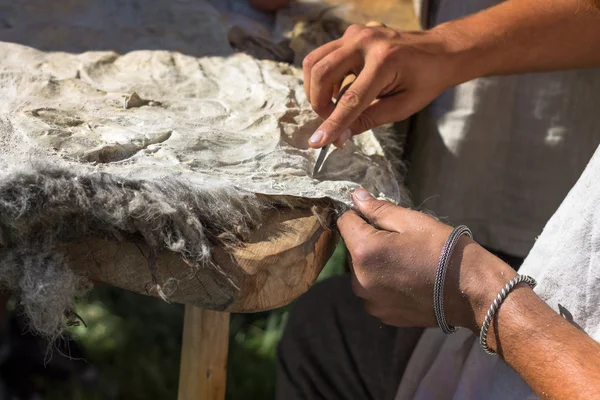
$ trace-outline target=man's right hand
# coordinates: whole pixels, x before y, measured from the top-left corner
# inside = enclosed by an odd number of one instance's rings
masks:
[[[435,30],[420,32],[400,32],[384,27],[367,27],[360,25],[353,25],[348,28],[343,37],[314,50],[303,61],[305,91],[310,103],[319,116],[325,120],[309,141],[310,147],[319,148],[331,143],[342,145],[352,136],[381,125],[405,119],[424,107],[444,90],[461,80],[456,77],[460,71],[453,61],[447,40],[447,36]],[[339,92],[342,79],[351,72],[359,77],[344,94],[335,108],[332,99]]]
[[[600,63],[600,52],[589,50],[596,48],[600,34],[600,13],[592,9],[597,0],[563,0],[552,2],[550,9],[545,1],[533,0],[510,0],[464,18],[446,22],[424,32],[398,32],[389,28],[352,25],[341,39],[329,43],[308,54],[303,63],[306,93],[313,108],[325,121],[309,140],[310,147],[319,148],[329,143],[342,144],[352,136],[380,125],[405,119],[425,106],[447,88],[478,77],[577,68],[598,67]],[[344,95],[335,110],[332,100],[345,76],[352,72],[359,77]]]

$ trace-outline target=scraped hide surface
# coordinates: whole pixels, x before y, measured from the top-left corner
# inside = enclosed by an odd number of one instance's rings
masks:
[[[164,51],[137,51],[120,56],[114,53],[49,54],[17,45],[3,44],[0,54],[3,71],[2,110],[10,127],[3,128],[3,136],[14,143],[18,134],[23,143],[18,147],[7,146],[0,150],[6,168],[18,158],[36,153],[36,160],[60,161],[81,171],[92,169],[134,179],[178,178],[187,180],[192,185],[205,186],[209,184],[237,186],[253,193],[294,195],[304,197],[329,197],[341,201],[348,201],[347,190],[361,183],[375,193],[397,199],[399,191],[378,142],[371,132],[357,138],[358,144],[352,144],[330,156],[318,180],[310,177],[316,153],[305,144],[320,122],[307,102],[298,70],[286,65],[257,60],[243,54],[220,57],[197,58]],[[124,106],[134,92],[149,103]]]
[[[137,235],[150,248],[149,270],[157,270],[156,253],[165,250],[179,254],[192,268],[219,268],[212,258],[213,248],[242,245],[248,233],[259,228],[265,211],[279,207],[307,207],[325,201],[333,208],[350,204],[349,192],[360,185],[380,196],[399,202],[406,199],[384,150],[389,130],[365,133],[341,150],[332,150],[318,177],[310,177],[317,153],[305,143],[321,121],[311,110],[303,91],[301,71],[295,67],[232,52],[227,41],[227,30],[218,11],[206,1],[65,0],[51,1],[0,2],[0,156],[0,276],[3,286],[18,292],[35,329],[52,336],[62,329],[64,312],[71,309],[73,297],[86,288],[86,280],[71,271],[68,259],[56,251],[57,246],[91,234],[109,236]],[[163,282],[153,282],[160,289]]]

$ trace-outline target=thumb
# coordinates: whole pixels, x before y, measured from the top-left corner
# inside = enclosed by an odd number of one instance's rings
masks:
[[[408,223],[409,216],[412,211],[406,209],[395,205],[387,201],[375,199],[367,190],[361,188],[356,190],[353,194],[353,198],[356,207],[361,213],[365,217],[373,224],[381,229],[397,232],[404,231]]]
[[[376,229],[359,216],[355,211],[349,210],[342,214],[337,221],[337,225],[340,233],[347,247],[351,254],[364,247],[365,241],[369,236],[376,232]]]

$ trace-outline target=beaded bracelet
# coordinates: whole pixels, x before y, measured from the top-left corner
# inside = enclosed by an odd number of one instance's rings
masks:
[[[505,299],[515,286],[522,282],[526,283],[533,289],[537,283],[534,278],[524,275],[518,275],[507,283],[496,297],[486,315],[480,333],[480,344],[485,352],[492,355],[497,354],[487,346],[487,336],[490,325],[496,313]]]
[[[446,274],[453,250],[463,234],[472,237],[472,233],[468,227],[462,225],[455,228],[450,234],[443,247],[439,260],[434,283],[434,291],[433,296],[435,317],[439,327],[446,334],[450,334],[456,332],[457,328],[448,324],[445,317],[444,308],[444,286]]]

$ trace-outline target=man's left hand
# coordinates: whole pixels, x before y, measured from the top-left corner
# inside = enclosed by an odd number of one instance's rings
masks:
[[[346,212],[339,219],[337,224],[350,253],[352,264],[352,284],[355,294],[364,299],[367,311],[387,324],[397,326],[417,326],[426,327],[437,326],[433,310],[433,286],[440,252],[452,228],[423,213],[396,206],[388,202],[376,200],[365,189],[358,189],[353,196],[357,208],[367,221],[353,211]],[[516,274],[511,268],[464,235],[458,243],[453,253],[445,281],[445,311],[449,324],[477,330],[476,320],[483,319],[481,312],[491,303],[490,294],[497,293],[496,288],[501,287]]]

